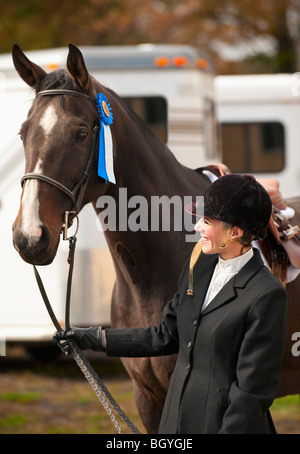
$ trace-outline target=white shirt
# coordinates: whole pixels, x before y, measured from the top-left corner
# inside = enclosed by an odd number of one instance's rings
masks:
[[[251,259],[254,253],[252,248],[244,254],[240,256],[236,257],[232,259],[224,260],[219,256],[218,261],[211,279],[209,287],[202,307],[202,311],[203,311],[229,280],[240,271],[243,266]]]

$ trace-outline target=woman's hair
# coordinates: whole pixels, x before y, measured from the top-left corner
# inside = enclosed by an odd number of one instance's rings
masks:
[[[255,239],[255,235],[251,234],[250,232],[244,231],[244,232],[241,238],[238,240],[243,247],[249,247],[251,246],[251,242]],[[225,223],[227,222],[222,221],[223,224],[225,229],[229,229],[228,230],[234,226],[229,223]]]
[[[250,247],[251,246],[251,242],[255,239],[255,236],[249,232],[244,232],[243,236],[239,239],[239,241],[242,245],[246,247]]]

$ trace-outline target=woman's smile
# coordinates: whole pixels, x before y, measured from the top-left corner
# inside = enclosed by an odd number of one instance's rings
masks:
[[[242,230],[225,223],[218,220],[204,217],[202,217],[195,226],[194,230],[200,233],[202,241],[202,251],[206,254],[219,254],[224,260],[232,258],[242,253],[239,244],[235,241],[244,234]]]
[[[195,231],[199,232],[202,238],[203,252],[209,254],[216,253],[220,253],[220,244],[221,244],[228,240],[227,233],[220,221],[215,220],[207,218],[201,218],[198,222],[195,227]]]

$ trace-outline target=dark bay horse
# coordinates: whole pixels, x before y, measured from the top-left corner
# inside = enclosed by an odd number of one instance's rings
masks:
[[[100,124],[95,100],[97,93],[103,93],[109,101],[113,114],[113,122],[110,126],[114,149],[114,170],[117,184],[107,182],[98,176],[96,158],[92,160],[87,183],[80,208],[91,201],[98,215],[102,209],[97,206],[98,197],[105,195],[112,196],[118,207],[120,188],[127,188],[127,197],[142,196],[149,201],[152,196],[182,197],[202,195],[210,183],[207,177],[200,172],[185,167],[178,162],[166,146],[157,139],[143,122],[111,91],[92,78],[87,71],[82,54],[75,46],[70,44],[66,70],[58,70],[48,74],[25,56],[18,46],[14,46],[13,58],[16,69],[23,80],[39,94],[48,90],[62,90],[55,93],[36,97],[21,128],[20,133],[24,145],[26,161],[25,173],[30,175],[24,180],[19,211],[13,226],[13,239],[15,247],[24,261],[37,265],[47,265],[52,262],[56,254],[64,221],[64,213],[73,209],[74,201],[70,195],[84,174],[93,144],[94,129]],[[117,229],[104,231],[117,273],[111,304],[111,327],[141,327],[159,323],[163,307],[176,291],[178,277],[184,262],[190,254],[194,242],[187,242],[185,230],[155,231]],[[146,430],[156,434],[171,372],[176,358],[172,357],[124,359],[124,364],[133,382],[137,406]],[[280,395],[299,393],[300,389],[300,359],[292,356],[290,343],[288,343]],[[300,331],[300,310],[297,301],[300,290],[299,278],[288,286],[290,297],[290,320],[288,340],[293,332]],[[49,177],[59,185],[50,183]]]

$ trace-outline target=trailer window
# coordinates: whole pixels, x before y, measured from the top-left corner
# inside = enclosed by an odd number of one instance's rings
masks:
[[[123,97],[124,101],[143,119],[162,142],[167,143],[167,103],[165,98],[161,97]]]
[[[251,173],[268,172],[277,172],[282,170],[284,166],[285,154],[285,139],[284,128],[282,124],[278,122],[262,122],[260,123],[225,123],[221,124],[221,131],[223,162],[229,167],[232,172],[240,173],[247,172]]]

